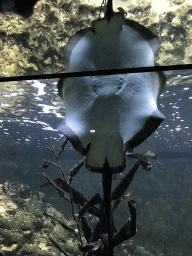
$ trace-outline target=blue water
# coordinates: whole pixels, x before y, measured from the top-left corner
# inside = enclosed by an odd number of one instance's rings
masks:
[[[140,168],[137,172],[128,192],[131,192],[118,210],[114,221],[119,228],[129,216],[126,199],[135,198],[137,205],[137,235],[131,239],[135,245],[142,246],[156,255],[177,256],[192,255],[192,237],[191,233],[192,223],[192,215],[191,211],[192,205],[192,136],[191,132],[192,122],[191,114],[192,106],[192,71],[167,72],[168,83],[158,102],[160,111],[167,117],[155,133],[138,147],[136,151],[142,153],[149,149],[155,153],[161,164],[149,158],[155,166],[149,173]],[[46,194],[49,201],[69,218],[71,214],[71,208],[55,191],[51,186],[39,188],[46,181],[40,172],[44,171],[52,178],[60,176],[59,170],[52,168],[44,170],[40,167],[44,159],[55,161],[54,156],[46,147],[54,146],[58,150],[64,138],[56,129],[57,125],[61,122],[65,115],[64,104],[57,94],[56,84],[58,80],[29,81],[3,83],[1,87],[0,138],[0,179],[1,183],[8,180],[28,184],[33,190],[37,190]],[[101,179],[99,174],[90,173],[84,167],[73,180],[73,184],[91,198],[98,190],[102,194]],[[61,163],[66,173],[77,163],[82,159],[81,155],[74,150],[69,142],[61,158]],[[131,159],[128,163],[128,169],[135,163]]]

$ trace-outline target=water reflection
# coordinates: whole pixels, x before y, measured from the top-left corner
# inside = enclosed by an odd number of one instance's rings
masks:
[[[20,144],[23,140],[25,144],[34,143],[39,146],[40,142],[49,138],[49,141],[59,141],[60,137],[56,129],[57,125],[65,115],[64,107],[63,103],[57,94],[57,79],[49,79],[51,80],[29,81],[3,83],[1,89],[1,98],[0,121],[1,135],[0,139],[4,141],[4,138],[9,137],[13,139],[13,144]],[[191,152],[191,143],[192,139],[191,134],[191,120],[190,109],[192,109],[192,76],[191,71],[183,71],[167,72],[167,90],[161,95],[158,103],[161,111],[165,114],[167,118],[152,136],[148,139],[148,143],[153,143],[155,137],[155,144],[158,144],[158,148],[154,148],[154,151],[158,152],[168,150],[187,152]],[[45,133],[42,131],[51,131],[51,133]],[[31,130],[33,135],[31,137]]]

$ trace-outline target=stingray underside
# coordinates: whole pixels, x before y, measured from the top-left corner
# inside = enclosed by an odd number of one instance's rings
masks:
[[[161,72],[148,73],[134,73],[106,76],[99,76],[81,77],[61,79],[58,84],[59,95],[63,98],[66,111],[66,115],[65,120],[57,129],[67,136],[73,145],[81,154],[86,155],[85,163],[85,167],[90,170],[96,172],[101,172],[106,159],[113,173],[124,171],[126,164],[125,151],[130,149],[140,144],[156,130],[165,117],[158,109],[157,104],[157,99],[164,89],[165,83],[165,75]],[[104,18],[93,22],[92,27],[85,30],[80,31],[69,40],[64,49],[65,64],[69,72],[76,72],[107,69],[116,69],[137,67],[154,66],[154,56],[157,52],[159,47],[159,42],[157,37],[150,31],[136,22],[124,19],[121,13],[117,13],[108,21]]]

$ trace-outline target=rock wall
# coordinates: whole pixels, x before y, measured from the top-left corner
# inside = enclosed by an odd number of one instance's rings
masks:
[[[65,72],[62,56],[62,50],[68,39],[71,36],[77,31],[90,25],[92,20],[98,18],[100,10],[101,0],[78,0],[74,1],[68,0],[40,0],[35,6],[33,15],[29,19],[13,14],[8,13],[0,15],[0,76],[15,76],[36,74]],[[160,65],[187,64],[191,63],[192,53],[192,30],[191,26],[192,20],[192,2],[189,0],[163,0],[159,1],[155,0],[126,0],[114,0],[114,10],[121,6],[127,12],[127,18],[137,21],[150,29],[159,36],[161,43],[161,47],[156,62]]]
[[[58,256],[63,255],[54,245],[50,240],[50,237],[56,242],[70,255],[80,255],[78,248],[77,240],[75,236],[64,229],[54,220],[44,214],[45,211],[53,216],[57,216],[64,221],[66,225],[74,227],[74,221],[67,221],[60,212],[53,208],[50,204],[46,203],[45,195],[41,192],[33,193],[28,186],[14,182],[5,182],[4,184],[0,184],[0,255],[7,256],[11,255],[12,256],[36,255],[41,256]]]

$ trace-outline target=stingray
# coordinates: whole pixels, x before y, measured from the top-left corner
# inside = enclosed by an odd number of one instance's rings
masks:
[[[104,75],[67,78],[61,78],[58,83],[58,92],[64,101],[65,107],[65,118],[58,128],[69,140],[77,151],[86,156],[84,163],[87,169],[93,172],[102,173],[103,177],[104,203],[109,205],[105,209],[107,215],[109,240],[113,241],[110,232],[110,201],[112,174],[124,171],[126,167],[126,152],[139,145],[156,130],[165,117],[159,110],[157,106],[157,100],[164,88],[165,84],[165,75],[161,72],[145,72],[143,73],[132,73],[113,75],[108,76]],[[158,51],[160,44],[158,38],[148,29],[136,22],[125,18],[123,12],[113,12],[112,7],[112,0],[107,2],[105,17],[93,21],[91,27],[79,31],[73,36],[69,40],[64,49],[64,63],[68,72],[75,72],[99,70],[143,67],[154,66],[154,58]]]

